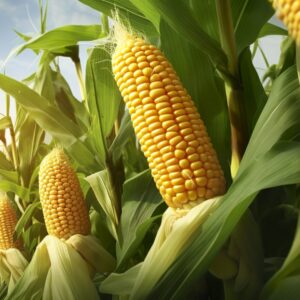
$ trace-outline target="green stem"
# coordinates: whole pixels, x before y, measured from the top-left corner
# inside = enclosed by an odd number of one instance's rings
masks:
[[[231,2],[228,0],[216,0],[216,5],[218,17],[220,37],[222,47],[228,58],[228,70],[229,72],[235,80],[233,85],[231,81],[225,80],[226,91],[228,107],[231,126],[232,159],[232,162],[235,166],[234,170],[232,169],[233,176],[234,176],[244,153],[248,140],[248,128],[245,116],[245,109],[243,101],[243,91],[241,86],[239,70],[239,64],[236,44],[231,12]]]

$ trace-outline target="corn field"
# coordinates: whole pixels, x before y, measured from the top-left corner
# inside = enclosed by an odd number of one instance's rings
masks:
[[[179,299],[246,300],[300,300],[300,138],[300,55],[300,0],[144,0],[79,0],[81,4],[99,13],[99,24],[82,25],[72,24],[47,30],[47,2],[37,2],[40,13],[40,33],[32,36],[19,32],[20,44],[11,50],[6,62],[26,51],[33,51],[38,61],[37,69],[22,80],[13,79],[2,67],[0,76],[1,106],[5,112],[0,118],[0,299],[13,300]],[[260,44],[263,38],[276,35],[282,38],[278,63],[270,66]],[[61,56],[72,61],[81,96],[76,97],[72,87],[61,71]],[[260,77],[253,61],[258,52],[262,53],[268,68]],[[88,43],[87,61],[82,61],[79,52]],[[269,21],[272,17],[283,22],[283,27]]]

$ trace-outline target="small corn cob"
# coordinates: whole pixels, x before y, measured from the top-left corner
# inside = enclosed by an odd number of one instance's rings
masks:
[[[20,246],[18,241],[14,241],[14,235],[15,227],[17,223],[17,217],[16,212],[12,206],[10,202],[10,201],[6,195],[1,195],[0,198],[0,250],[6,250],[12,248],[19,248]]]
[[[39,178],[39,190],[42,207],[48,233],[62,239],[67,239],[75,234],[89,235],[90,231],[90,222],[88,212],[80,186],[79,181],[67,157],[62,149],[56,148],[49,153],[43,160],[40,167]]]
[[[282,20],[283,22],[287,27],[289,33],[296,41],[299,46],[300,44],[300,0],[273,0],[272,3],[278,17],[278,18]]]
[[[161,52],[154,46],[147,43],[142,39],[128,35],[118,44],[112,58],[113,73],[118,86],[129,110],[136,134],[148,162],[158,189],[166,202],[170,207],[179,208],[193,206],[204,200],[225,193],[225,182],[223,173],[203,122],[191,98],[183,87],[173,68]]]

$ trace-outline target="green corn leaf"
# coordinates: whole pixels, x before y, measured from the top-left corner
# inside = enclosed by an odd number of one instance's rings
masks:
[[[93,112],[92,117],[92,128],[91,133],[95,142],[97,151],[99,154],[100,160],[105,164],[107,150],[109,146],[108,143],[108,138],[112,131],[119,109],[121,98],[121,96],[112,74],[111,57],[108,51],[110,45],[107,45],[107,48],[97,47],[93,49],[90,53],[86,69],[86,80],[87,102],[90,112]]]
[[[231,0],[232,12],[232,16],[234,25],[234,29],[238,51],[240,53],[244,48],[248,46],[254,42],[258,36],[261,29],[264,25],[271,17],[274,12],[271,5],[268,1],[254,0]]]
[[[128,142],[129,138],[134,132],[131,120],[130,115],[127,110],[123,116],[118,134],[111,144],[109,151],[113,156],[114,160],[116,161],[121,157],[123,148]]]
[[[147,1],[131,0],[130,1],[139,11],[143,13],[143,14],[153,25],[158,32],[159,30],[160,15],[159,14],[151,4],[151,3]]]
[[[143,172],[125,182],[123,196],[123,203],[120,227],[121,237],[117,249],[118,269],[122,271],[127,261],[138,249],[144,238],[146,233],[157,217],[153,216],[154,212],[162,202],[161,196],[156,188],[149,170]]]
[[[51,105],[47,99],[39,95],[34,91],[22,83],[4,75],[0,74],[0,88],[15,98],[16,102],[24,108],[40,127],[49,132],[55,140],[59,141],[62,145],[68,149],[72,155],[83,166],[92,170],[96,168],[98,164],[95,160],[94,156],[91,151],[83,141],[85,137],[82,129],[65,115],[57,108],[53,105]]]
[[[219,34],[218,22],[216,8],[215,1],[207,0],[200,0],[202,1],[194,0],[190,0],[190,5],[191,11],[197,21],[203,30],[208,34],[214,39],[217,41],[220,39]]]
[[[3,169],[0,169],[0,179],[2,180],[3,178],[14,183],[17,183],[18,181],[18,177],[16,171],[12,171]]]
[[[12,126],[11,118],[9,116],[5,116],[1,118],[0,119],[0,130],[4,130],[8,128],[11,128]]]
[[[39,162],[36,158],[38,153],[39,147],[43,141],[45,136],[45,132],[40,128],[34,120],[29,117],[28,116],[26,120],[23,124],[19,131],[19,146],[18,148],[20,164],[19,163],[20,173],[21,177],[22,175],[24,185],[28,188],[31,177],[31,175]]]
[[[186,39],[192,44],[207,55],[208,55],[215,65],[220,66],[224,69],[226,69],[227,59],[225,54],[218,43],[205,32],[197,23],[187,4],[180,0],[170,2],[169,0],[149,0],[149,1],[161,15],[162,17],[174,31],[181,35],[185,39]]]
[[[93,190],[96,197],[103,210],[108,218],[108,227],[111,233],[117,241],[118,238],[117,231],[118,220],[117,205],[115,196],[113,188],[111,185],[108,172],[106,169],[99,172],[93,174],[86,177],[87,182],[88,182]]]
[[[13,170],[13,166],[11,162],[6,158],[5,154],[1,151],[0,152],[0,168],[4,170]]]
[[[100,287],[100,291],[103,293],[108,293],[114,295],[124,296],[128,296],[131,292],[139,272],[141,268],[142,264],[140,263],[131,268],[127,271],[123,273],[113,273],[102,282]]]
[[[19,185],[14,182],[7,180],[0,180],[0,190],[4,192],[12,192],[19,196],[21,199],[29,201],[30,199],[30,191],[26,188]]]
[[[288,299],[295,300],[299,298],[300,294],[300,290],[298,282],[300,278],[300,243],[300,223],[299,212],[298,215],[298,223],[294,240],[291,248],[288,255],[279,271],[268,281],[263,290],[260,299],[277,300],[288,297]]]
[[[28,223],[32,218],[37,208],[41,206],[41,203],[38,201],[29,205],[19,219],[17,224],[15,230],[17,234],[17,237],[19,237],[24,229]]]
[[[259,38],[260,38],[271,35],[280,35],[287,36],[288,34],[287,30],[284,29],[271,23],[266,23],[261,29],[259,33]]]
[[[116,11],[121,19],[125,24],[130,24],[136,31],[145,33],[149,36],[157,35],[155,28],[135,6],[130,1],[126,0],[85,0],[78,0],[81,2],[101,12],[110,17],[112,17]],[[144,5],[148,6],[148,4],[143,4],[139,3],[139,5],[145,6]],[[150,14],[155,15],[153,12]]]
[[[252,62],[251,54],[248,48],[241,53],[239,62],[240,64],[240,76],[243,83],[243,99],[245,104],[246,110],[246,116],[249,130],[250,128],[249,137],[252,131],[263,108],[267,100],[267,96]]]
[[[66,47],[71,46],[77,45],[81,41],[90,41],[99,39],[105,36],[100,25],[69,25],[67,26],[59,27],[45,33],[30,40],[24,44],[17,48],[17,52],[18,54],[26,49],[39,50],[37,51],[44,50],[64,54]]]

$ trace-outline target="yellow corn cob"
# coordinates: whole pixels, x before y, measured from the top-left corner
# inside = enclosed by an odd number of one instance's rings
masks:
[[[298,45],[300,45],[300,1],[298,0],[273,0],[272,3],[278,17],[279,18],[283,21],[283,23],[287,26],[289,34],[296,40]]]
[[[172,207],[179,208],[193,206],[204,200],[225,193],[225,182],[223,173],[203,122],[191,98],[183,87],[173,68],[161,52],[154,46],[147,43],[142,39],[128,35],[117,46],[112,58],[113,73],[118,86],[130,112],[134,128],[142,150],[147,158],[154,179],[159,190],[167,204]]]
[[[79,181],[67,157],[62,149],[56,148],[45,157],[41,163],[39,177],[39,190],[42,207],[48,233],[59,238],[67,239],[75,234],[79,234],[86,235],[90,233],[90,222],[88,213]]]
[[[10,248],[19,248],[19,242],[14,240],[13,236],[14,236],[15,227],[17,223],[17,217],[16,213],[14,209],[11,205],[10,201],[6,195],[1,195],[0,198],[0,250],[6,250]]]

